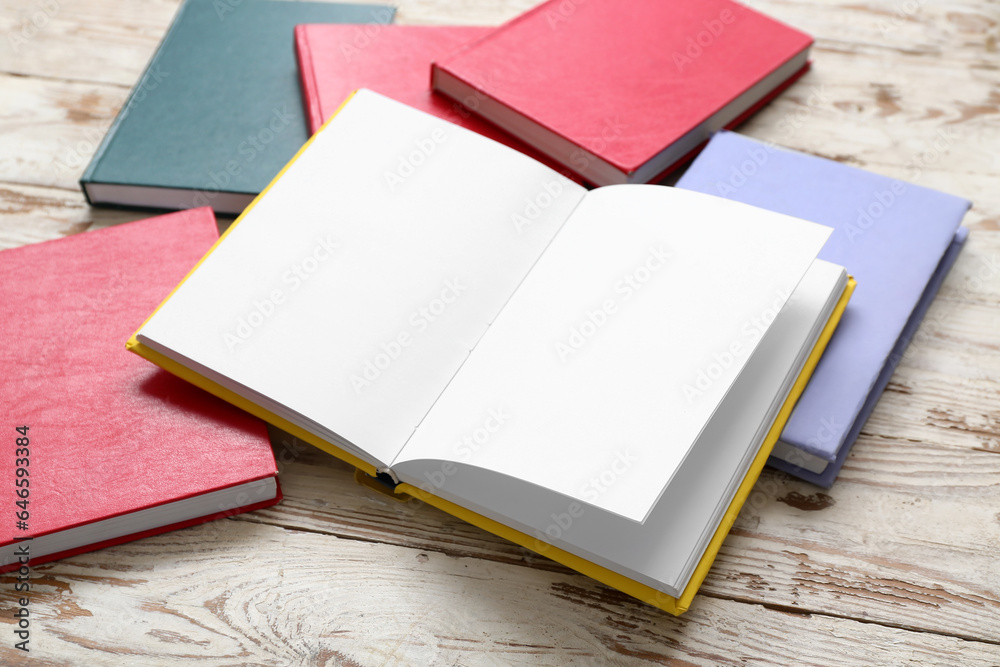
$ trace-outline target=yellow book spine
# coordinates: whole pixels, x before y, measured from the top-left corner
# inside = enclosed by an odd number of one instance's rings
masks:
[[[194,273],[248,214],[263,197],[287,171],[311,144],[319,133],[318,131],[307,141],[258,196],[245,209],[182,280],[145,320],[139,330],[146,325],[153,316],[171,299],[176,292]],[[136,337],[137,332],[126,342],[126,349],[152,361],[148,354],[149,350],[138,341]],[[341,105],[325,124],[321,130],[339,113],[354,96],[354,92]]]
[[[804,390],[840,320],[857,283],[851,277],[827,323],[759,450],[681,596],[676,598],[576,555],[548,544],[538,539],[463,507],[405,483],[397,485],[396,493],[410,495],[485,530],[538,553],[605,584],[674,615],[679,615],[687,610],[709,571],[729,531],[758,478],[796,403]]]
[[[377,470],[373,465],[294,424],[272,412],[256,404],[215,382],[152,349],[137,342],[133,346],[130,341],[130,350],[175,375],[193,384],[255,416],[320,449],[342,460],[372,476],[376,476]]]
[[[687,610],[711,567],[725,538],[752,489],[797,401],[804,389],[841,318],[856,284],[851,277],[848,284],[736,494],[681,596],[676,598],[465,508],[404,483],[396,486],[395,494],[412,496],[481,528],[511,541],[674,615],[678,615]],[[376,474],[376,467],[320,438],[144,345],[133,335],[126,344],[126,348],[170,372],[350,464],[373,478]],[[319,135],[317,131],[303,146],[282,170],[242,213],[198,263],[147,319],[146,323],[160,309],[241,221]],[[329,123],[352,98],[352,93],[324,125]]]
[[[377,473],[374,466],[280,417],[163,355],[139,342],[136,331],[126,343],[126,349],[146,359],[185,380],[223,399],[310,444],[339,458],[372,476]],[[315,138],[315,133],[220,237],[212,247],[150,315],[142,325],[146,324],[215,250],[226,237],[247,215],[268,191],[287,171],[309,146]],[[323,127],[339,113],[355,94],[353,92],[341,105]]]

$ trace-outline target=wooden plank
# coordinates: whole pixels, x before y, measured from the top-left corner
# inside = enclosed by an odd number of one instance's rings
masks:
[[[286,498],[280,507],[40,567],[31,664],[171,664],[188,655],[208,664],[342,663],[347,664],[605,664],[754,662],[764,664],[1000,664],[999,456],[1000,321],[1000,194],[995,153],[1000,145],[1000,67],[996,62],[998,6],[962,0],[943,3],[835,0],[754,0],[752,6],[817,36],[813,71],[741,128],[748,135],[966,197],[976,202],[965,222],[975,231],[832,491],[823,491],[773,471],[765,472],[689,614],[677,620],[431,508],[396,502],[355,485],[348,467],[304,445],[289,456],[275,437]],[[172,18],[178,0],[120,3],[113,0],[0,0],[0,249],[146,217],[148,213],[87,208],[75,182]],[[498,23],[534,4],[533,0],[402,0],[398,23]],[[0,643],[0,664],[24,664],[10,643]],[[8,610],[14,594],[10,576],[0,578],[0,599]],[[14,39],[33,17],[45,23],[26,41]]]
[[[109,84],[132,87],[154,52],[180,4],[178,0],[147,0],[141,3],[123,3],[112,0],[0,0],[0,71],[9,74]],[[351,0],[356,3],[399,5],[396,23],[418,23],[495,25],[516,15],[536,4],[533,0],[506,2],[500,0],[455,2],[446,0],[428,1],[381,2],[377,0]],[[224,20],[229,10],[238,11],[240,2],[220,2],[220,20]]]
[[[674,619],[580,576],[338,538],[225,519],[208,528],[197,527],[40,567],[33,572],[31,664],[160,665],[195,659],[205,665],[257,664],[442,665],[465,664],[662,664],[713,665],[736,662],[773,665],[963,664],[969,666],[996,664],[997,645],[826,616],[790,613],[754,605],[702,596],[686,616]],[[0,643],[0,661],[15,665],[22,658],[8,642]],[[10,575],[0,579],[5,607],[11,599]]]
[[[827,31],[849,39],[862,24],[875,31],[880,15],[863,14],[868,23],[856,19],[854,6],[821,6],[818,13],[813,3],[783,4],[772,12],[779,18],[786,14],[802,20],[814,14],[832,19],[825,29],[815,31],[820,37],[814,56],[814,70],[740,129],[752,136],[968,197],[977,203],[969,217],[970,224],[1000,230],[1000,194],[994,186],[994,146],[1000,145],[1000,126],[995,122],[1000,111],[1000,70],[970,66],[950,60],[952,52],[931,60],[922,52],[867,53],[866,41],[828,45],[822,36]],[[114,79],[117,87],[0,76],[0,88],[8,91],[13,106],[0,115],[0,181],[75,188],[76,181],[149,56],[119,56],[115,62],[129,62],[132,68]],[[514,13],[519,6],[502,9],[503,2],[466,3],[449,10],[436,3],[403,5],[399,21],[435,21],[444,10],[467,20],[484,13],[498,21]],[[79,20],[91,20],[109,0],[102,0]],[[172,10],[167,2],[157,4],[168,22]],[[89,62],[77,52],[68,52],[73,63]],[[46,53],[68,48],[46,45]],[[978,51],[972,46],[954,52]],[[121,27],[127,34],[134,22]],[[103,42],[95,42],[94,49],[103,49]],[[39,32],[36,42],[49,33]]]
[[[1000,107],[993,97],[1000,88],[999,77],[980,78],[966,70],[956,73],[943,68],[935,74],[918,58],[893,63],[889,79],[884,69],[855,56],[830,53],[811,72],[740,129],[750,136],[870,169],[897,178],[961,195],[974,201],[975,207],[967,219],[974,228],[1000,229],[1000,193],[995,186],[994,151],[989,147],[1000,145],[1000,126],[996,122]],[[0,181],[76,189],[78,179],[128,93],[125,87],[0,75],[0,86],[8,102],[0,116]],[[901,110],[882,117],[878,100],[889,89]]]
[[[540,3],[539,0],[403,0],[392,4],[399,6],[395,23],[404,24],[477,25],[498,25],[517,16]]]
[[[0,71],[17,75],[109,84],[131,87],[138,78],[155,51],[180,5],[179,0],[146,0],[140,3],[123,3],[112,0],[33,0],[29,3],[18,0],[0,0],[0,59]],[[229,11],[237,11],[241,2],[220,0],[220,21],[224,21]],[[379,4],[378,0],[351,0],[356,3]],[[409,13],[419,17],[422,13],[418,7]],[[499,9],[499,3],[494,3],[494,16]]]
[[[817,49],[813,70],[739,129],[742,133],[783,146],[866,169],[921,186],[934,188],[970,199],[975,205],[966,222],[975,228],[1000,229],[1000,193],[989,185],[995,174],[994,147],[1000,144],[1000,71],[980,74],[972,70],[960,70],[913,56],[901,56],[884,63],[851,53],[827,52]]]
[[[930,445],[865,437],[856,446],[835,487],[827,492],[774,471],[767,471],[744,508],[702,591],[706,594],[829,613],[892,625],[993,641],[1000,637],[1000,563],[995,556],[1000,545],[1000,527],[995,514],[1000,504],[996,482],[1000,469],[1000,456],[982,452],[958,452]]]
[[[180,3],[176,0],[148,0],[142,3],[120,3],[113,0],[34,0],[30,2],[0,0],[0,33],[8,37],[0,42],[0,72],[132,86],[156,47]],[[979,3],[967,2],[932,3],[883,1],[861,4],[847,1],[829,2],[773,0],[756,0],[751,6],[816,36],[819,49],[859,54],[871,59],[909,55],[988,70],[994,63],[996,12]],[[497,25],[538,3],[534,0],[400,0],[397,23],[420,23]]]
[[[1000,408],[996,400],[1000,371],[1000,347],[995,336],[1000,329],[1000,232],[975,231],[971,236],[961,256],[895,372],[888,389],[865,427],[865,432],[890,437],[902,441],[919,441],[1000,453]]]
[[[481,557],[508,563],[531,563],[545,568],[566,571],[563,567],[449,515],[416,501],[404,502],[388,497],[356,483],[350,466],[276,429],[271,430],[284,498],[280,505],[246,515],[240,519],[335,535],[341,537],[417,547],[458,556]]]
[[[901,0],[879,0],[861,3],[854,0],[754,0],[750,4],[753,8],[780,19],[816,37],[818,47],[854,53],[873,59],[903,56],[917,56],[932,61],[944,61],[989,69],[995,62],[998,11],[995,6],[973,0],[951,0],[946,3],[930,3]]]
[[[137,79],[155,50],[179,5],[179,0],[146,0],[142,2],[121,2],[89,0],[0,0],[0,61],[0,71],[18,75],[104,83],[130,87]]]
[[[0,86],[4,101],[0,117],[0,182],[79,190],[78,180],[99,145],[119,108],[124,104],[129,91],[124,88],[102,84],[80,83],[5,75],[0,75]]]
[[[1000,521],[996,512],[1000,505],[1000,455],[968,448],[964,451],[927,443],[863,436],[833,490],[825,491],[772,470],[765,471],[702,589],[710,595],[846,617],[983,640],[1000,639]],[[292,438],[275,432],[276,451],[285,497],[283,504],[238,519],[381,543],[409,546],[457,557],[473,557],[565,573],[565,568],[426,506],[398,502],[355,484],[350,467]]]
[[[81,192],[54,188],[47,188],[0,183],[0,249],[48,240],[146,217],[148,214],[140,211],[89,207]]]

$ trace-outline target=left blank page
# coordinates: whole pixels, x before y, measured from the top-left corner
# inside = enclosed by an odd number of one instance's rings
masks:
[[[138,333],[140,341],[379,466],[391,461],[584,194],[586,190],[512,149],[371,92],[359,90]]]

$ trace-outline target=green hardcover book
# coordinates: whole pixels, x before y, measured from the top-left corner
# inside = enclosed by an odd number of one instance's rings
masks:
[[[395,10],[388,6],[259,0],[185,0],[171,26],[80,180],[89,203],[175,210],[209,205],[218,213],[239,214],[308,140],[308,131],[302,107],[294,43],[294,25],[306,23],[342,23],[375,24],[392,22]],[[358,41],[374,38],[375,25],[358,25]]]

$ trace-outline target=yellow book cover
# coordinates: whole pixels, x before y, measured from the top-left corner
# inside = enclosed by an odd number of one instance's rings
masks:
[[[393,477],[395,496],[412,496],[676,615],[688,608],[845,308],[855,284],[840,267],[813,261],[829,229],[701,194],[654,186],[617,186],[589,192],[522,154],[363,90],[350,98],[254,201],[126,344],[129,350],[358,468],[358,480],[381,491],[378,473]],[[642,527],[672,484],[700,437],[724,433],[712,417],[723,408],[764,429],[735,443],[733,478],[706,497],[705,541],[690,540],[693,557],[662,591],[648,583],[655,575],[627,576],[611,557],[589,558],[590,546],[543,539],[526,508],[501,499],[493,507],[458,501],[485,469],[491,481],[509,479],[546,497],[588,503],[604,521]],[[643,464],[628,469],[629,483],[609,489],[580,488],[581,472],[611,452],[611,439],[626,441]],[[487,408],[497,427],[514,414],[495,446],[455,445],[470,416]],[[445,486],[419,465],[451,460],[444,469],[464,471]],[[752,409],[739,402],[759,376],[769,383]],[[648,396],[675,397],[650,405]],[[533,525],[535,536],[515,526]]]

